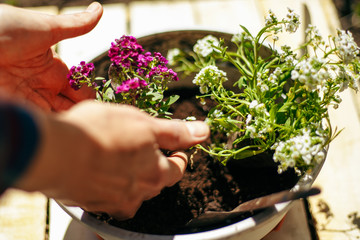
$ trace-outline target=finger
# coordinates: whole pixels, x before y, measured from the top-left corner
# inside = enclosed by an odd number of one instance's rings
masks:
[[[52,111],[58,112],[70,109],[76,102],[75,102],[60,94],[61,95],[56,96],[55,100],[52,102],[51,103],[52,107]]]
[[[95,91],[91,88],[86,86],[82,86],[80,89],[76,90],[72,89],[70,85],[68,83],[63,90],[62,89],[61,94],[76,103],[87,99],[95,99],[96,95]]]
[[[166,186],[171,186],[175,184],[179,181],[180,181],[184,174],[188,161],[187,155],[185,153],[181,152],[173,152],[168,158],[168,160],[170,164],[170,166],[167,179]]]
[[[69,103],[73,102],[70,106],[83,100],[90,99],[95,99],[96,95],[95,90],[87,86],[83,86],[79,89],[78,90],[74,90],[70,85],[68,81],[67,77],[66,77],[69,71],[66,65],[61,59],[56,52],[53,52],[53,57],[54,59],[51,73],[55,73],[57,74],[53,77],[53,81],[57,82],[62,85],[62,87],[60,91],[60,95],[63,96],[69,100],[68,104]],[[55,109],[57,109],[57,105],[61,105],[60,104],[56,104]]]
[[[91,4],[84,12],[66,15],[66,14],[62,15],[54,16],[52,24],[53,34],[54,32],[53,44],[54,44],[61,40],[82,35],[92,30],[96,26],[102,15],[103,11],[102,7],[99,3],[95,2]]]
[[[206,123],[199,121],[194,121],[188,122],[177,120],[154,119],[154,130],[157,141],[161,149],[173,150],[186,149],[192,146],[202,142],[208,138],[210,133],[209,127]]]

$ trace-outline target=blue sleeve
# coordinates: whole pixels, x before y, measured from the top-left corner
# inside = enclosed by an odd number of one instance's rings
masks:
[[[0,194],[14,183],[24,172],[27,168],[37,148],[39,140],[39,130],[32,116],[25,110],[18,106],[2,103],[0,103]]]

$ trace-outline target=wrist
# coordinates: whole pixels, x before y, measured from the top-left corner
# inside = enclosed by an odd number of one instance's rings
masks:
[[[15,187],[27,191],[39,191],[52,198],[62,198],[64,194],[71,190],[74,185],[79,179],[77,179],[78,171],[82,169],[87,164],[86,159],[88,158],[93,145],[81,129],[70,122],[63,120],[62,113],[46,114],[40,111],[35,113],[35,117],[40,129],[41,139],[36,153],[31,164],[23,175],[16,183]]]
[[[38,146],[40,139],[39,129],[36,122],[30,113],[25,109],[15,104],[2,102],[0,105],[0,161],[0,192],[13,185],[16,180],[22,175],[30,164]]]

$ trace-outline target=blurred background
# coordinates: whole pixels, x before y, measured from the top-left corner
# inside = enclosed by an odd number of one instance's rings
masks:
[[[337,10],[338,16],[333,16],[339,18],[343,29],[351,31],[358,45],[360,45],[360,0],[332,0]],[[0,0],[0,3],[4,3],[16,6],[23,7],[28,7],[51,6],[57,6],[59,10],[60,10],[66,7],[75,6],[86,6],[90,4],[94,0]],[[103,4],[120,3],[129,3],[133,0],[99,0],[99,2]],[[173,1],[171,0],[159,0],[162,1]],[[136,1],[142,1],[138,0]]]

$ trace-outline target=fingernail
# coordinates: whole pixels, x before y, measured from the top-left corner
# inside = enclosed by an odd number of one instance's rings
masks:
[[[209,134],[209,130],[210,131],[208,126],[206,123],[199,121],[189,121],[191,122],[186,122],[186,127],[187,125],[188,130],[192,136],[200,138],[207,138]]]
[[[99,5],[99,3],[98,2],[94,2],[90,4],[86,10],[86,12],[94,12],[98,9]]]

